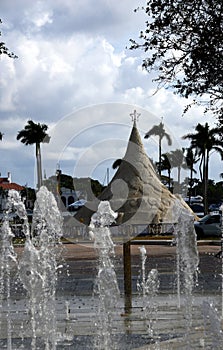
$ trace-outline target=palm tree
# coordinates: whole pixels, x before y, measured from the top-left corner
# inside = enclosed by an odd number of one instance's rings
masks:
[[[171,151],[170,156],[169,154],[171,164],[173,168],[177,168],[177,188],[178,186],[177,192],[179,192],[181,180],[181,170],[182,168],[185,169],[187,168],[187,166],[184,155],[184,149],[177,149],[173,151]]]
[[[161,160],[162,148],[161,146],[162,140],[165,136],[168,142],[168,145],[171,145],[172,143],[172,141],[169,135],[165,132],[164,125],[161,121],[159,125],[155,125],[145,134],[144,138],[146,139],[153,135],[158,136],[159,136],[159,154],[158,171],[160,177],[161,175]]]
[[[210,151],[214,149],[216,151],[221,155],[223,161],[223,151],[222,130],[218,127],[210,129],[208,123],[205,123],[205,126],[198,123],[195,129],[196,133],[192,134],[183,135],[183,139],[191,139],[191,148],[197,150],[197,153],[200,158],[200,167],[199,165],[201,179],[203,186],[205,212],[206,214],[208,210],[207,193],[208,181],[209,159],[210,155]]]
[[[42,186],[42,172],[41,155],[41,151],[40,144],[43,143],[49,143],[50,139],[49,135],[45,132],[48,128],[48,126],[44,124],[36,123],[35,124],[32,120],[28,120],[27,124],[23,130],[19,131],[17,136],[17,140],[19,140],[26,145],[30,145],[35,144],[36,146],[36,150],[37,172],[37,181],[38,181],[37,185],[38,189]]]
[[[170,159],[169,154],[170,153],[165,153],[167,154],[162,154],[161,157],[161,166],[160,164],[161,171],[167,170],[168,174],[168,189],[171,190],[171,172],[172,166],[169,159]]]
[[[186,163],[190,171],[189,184],[189,204],[190,204],[192,192],[192,188],[194,183],[193,174],[194,173],[196,173],[196,170],[194,169],[194,165],[198,162],[199,158],[197,155],[197,150],[194,151],[193,149],[189,147],[189,148],[186,149],[186,155],[185,157]]]

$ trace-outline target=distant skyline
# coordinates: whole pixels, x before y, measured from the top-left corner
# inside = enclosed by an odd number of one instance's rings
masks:
[[[1,39],[19,58],[14,60],[5,56],[1,56],[0,99],[0,116],[1,120],[0,131],[4,134],[0,146],[0,172],[2,177],[11,172],[13,182],[31,187],[36,187],[35,150],[34,146],[25,146],[16,139],[18,131],[24,128],[28,119],[48,125],[51,143],[42,146],[43,169],[48,177],[54,174],[59,163],[62,172],[72,176],[91,176],[103,182],[108,167],[112,176],[111,166],[115,158],[123,157],[132,125],[130,114],[135,108],[141,115],[137,124],[147,153],[154,161],[158,160],[157,139],[144,140],[144,135],[154,124],[158,124],[162,117],[166,130],[170,132],[175,141],[173,146],[169,147],[163,142],[164,152],[189,146],[189,142],[181,139],[183,135],[193,131],[199,121],[203,125],[206,121],[212,126],[216,125],[213,116],[204,116],[202,107],[192,108],[186,115],[181,116],[187,101],[163,88],[155,93],[157,87],[152,81],[156,73],[149,74],[141,69],[144,52],[127,50],[130,38],[137,39],[146,19],[143,11],[134,12],[135,8],[145,3],[139,0],[124,0],[118,4],[112,1],[99,0],[96,7],[92,0],[74,1],[49,0],[45,1],[23,0],[16,2],[9,0],[1,1],[2,35]],[[209,177],[217,182],[221,180],[219,175],[222,171],[222,163],[219,155],[214,152],[210,159],[210,168]]]

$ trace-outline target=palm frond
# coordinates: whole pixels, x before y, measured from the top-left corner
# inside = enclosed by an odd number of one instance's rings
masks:
[[[146,139],[153,135],[158,136],[156,135],[160,135],[160,127],[156,125],[155,125],[145,134],[144,138]]]
[[[172,146],[172,140],[169,134],[166,133],[164,134],[168,142],[169,147],[171,144]]]
[[[121,165],[122,159],[117,159],[117,161],[116,159],[112,165],[112,168],[115,169],[119,167]]]

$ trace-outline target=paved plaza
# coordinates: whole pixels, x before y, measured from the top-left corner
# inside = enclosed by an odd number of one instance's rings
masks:
[[[220,320],[222,304],[222,280],[221,276],[222,270],[222,260],[216,256],[220,249],[219,245],[203,245],[198,246],[200,263],[197,282],[193,293],[192,318],[192,327],[187,335],[191,340],[184,338],[187,331],[187,301],[182,293],[180,307],[177,300],[176,247],[163,245],[146,245],[147,256],[145,267],[147,273],[153,269],[158,269],[159,287],[158,293],[153,298],[153,305],[147,300],[147,315],[144,311],[145,301],[137,289],[137,282],[141,277],[141,269],[142,263],[139,249],[141,245],[131,245],[132,295],[132,308],[128,311],[125,307],[123,267],[123,248],[121,244],[115,247],[115,255],[113,262],[120,291],[120,299],[114,307],[112,326],[112,335],[113,349],[122,350],[136,349],[140,350],[153,349],[205,349],[221,349],[222,334],[220,326]],[[98,258],[92,243],[88,242],[80,244],[67,243],[63,245],[63,253],[59,262],[61,266],[58,275],[58,284],[56,294],[57,343],[56,350],[74,349],[83,350],[104,349],[96,344],[100,343],[100,337],[95,326],[98,312],[98,298],[93,293],[98,263]],[[16,289],[12,287],[16,279],[16,273],[12,282],[11,296],[12,300],[11,305],[12,328],[13,332],[12,350],[22,349],[31,350],[31,332],[27,310],[28,302],[22,290],[17,283]],[[1,348],[7,348],[6,337],[6,320],[1,329]],[[37,337],[37,349],[41,350],[46,348]],[[19,247],[15,249],[19,258],[22,254],[23,248]],[[145,318],[151,316],[150,322]]]

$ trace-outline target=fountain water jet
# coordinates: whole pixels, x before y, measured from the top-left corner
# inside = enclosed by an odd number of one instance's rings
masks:
[[[23,255],[19,263],[19,274],[22,282],[29,295],[32,331],[32,350],[36,350],[36,337],[41,336],[46,350],[52,349],[56,349],[56,323],[55,300],[57,277],[57,271],[58,267],[56,258],[60,255],[61,248],[59,244],[62,233],[62,218],[53,195],[43,185],[38,192],[34,208],[31,235],[26,235],[26,240]]]
[[[11,228],[9,224],[9,218],[10,214],[15,212],[21,216],[21,211],[18,205],[18,193],[15,191],[9,191],[8,197],[7,208],[5,212],[1,229],[0,256],[1,256],[0,263],[1,264],[0,269],[0,322],[1,328],[5,326],[2,323],[2,311],[4,299],[4,294],[6,294],[7,314],[6,312],[7,332],[7,349],[10,350],[12,349],[12,332],[10,304],[11,302],[11,293],[10,289],[11,275],[11,264],[13,263],[17,265],[17,259],[12,242],[14,235]]]
[[[114,340],[112,337],[112,330],[114,326],[113,315],[117,311],[115,310],[120,294],[112,258],[115,254],[113,240],[112,242],[109,226],[114,222],[118,215],[111,209],[108,201],[103,201],[99,203],[98,210],[92,217],[91,222],[89,227],[91,236],[94,240],[94,247],[98,254],[98,274],[95,283],[94,291],[95,295],[98,295],[99,303],[97,315],[97,319],[95,323],[97,330],[97,334],[95,344],[96,349],[103,350],[111,350],[116,348]]]
[[[11,273],[12,263],[13,261],[17,270],[18,268],[19,277],[29,297],[29,311],[31,327],[31,334],[32,340],[30,349],[34,350],[38,348],[36,340],[38,336],[41,338],[42,346],[45,350],[56,349],[56,324],[55,297],[58,267],[56,257],[58,258],[61,248],[59,242],[62,232],[62,219],[53,195],[43,186],[37,194],[37,198],[34,209],[32,230],[30,231],[28,220],[24,204],[21,200],[20,196],[17,191],[10,190],[8,194],[8,201],[6,210],[1,229],[1,260],[0,295],[1,299],[0,310],[1,311],[4,298],[4,294],[6,294],[7,304],[7,311],[6,315],[7,323],[7,349],[12,350],[12,331],[10,305],[11,297],[10,293]],[[24,253],[18,263],[12,242],[13,234],[9,222],[9,215],[14,212],[20,219],[23,233],[25,237]]]
[[[192,347],[190,334],[192,325],[192,311],[193,299],[192,294],[194,286],[195,286],[197,277],[199,260],[197,247],[196,236],[193,222],[194,220],[192,215],[185,209],[180,206],[179,200],[176,200],[174,211],[176,215],[177,219],[177,223],[175,231],[176,248],[177,262],[177,281],[178,303],[178,308],[182,307],[181,306],[181,294],[183,294],[185,298],[185,302],[184,305],[185,309],[186,331],[185,337],[187,344],[188,350]]]
[[[141,260],[142,268],[141,266],[142,275],[141,280],[138,280],[137,285],[138,292],[142,294],[143,302],[143,309],[142,307],[143,314],[143,318],[145,321],[148,334],[151,339],[155,341],[158,350],[158,344],[159,340],[156,336],[154,332],[153,325],[156,321],[157,307],[155,299],[158,293],[159,287],[159,282],[158,273],[157,269],[151,269],[146,278],[146,274],[145,263],[147,258],[146,251],[145,247],[143,246],[139,248],[141,255]]]
[[[26,239],[25,249],[19,264],[19,271],[21,280],[29,298],[29,315],[24,319],[31,323],[32,332],[23,324],[23,331],[26,339],[32,337],[32,344],[26,349],[57,349],[56,321],[58,316],[55,306],[55,295],[58,267],[55,257],[60,255],[61,247],[59,243],[61,233],[60,229],[62,220],[53,197],[49,194],[45,188],[41,188],[34,211],[33,227],[30,233],[23,202],[12,192],[9,197],[10,207],[7,215],[9,216],[9,211],[14,210],[23,220],[23,229]],[[119,298],[119,292],[113,263],[114,251],[114,245],[111,238],[111,230],[110,226],[117,216],[110,208],[109,203],[101,202],[97,212],[92,218],[90,231],[94,239],[94,245],[99,257],[97,266],[98,274],[94,291],[98,298],[98,305],[96,299],[94,306],[99,305],[98,309],[99,313],[94,316],[97,335],[95,339],[94,347],[98,349],[114,349],[118,347],[113,338],[114,330],[114,323],[113,314],[121,324],[114,306]],[[182,322],[184,326],[186,321],[186,336],[190,337],[192,325],[189,313],[194,312],[192,306],[192,295],[196,270],[198,262],[195,238],[192,219],[183,212],[177,213],[179,221],[175,236],[178,245],[177,252],[181,265],[179,265],[180,297],[184,296],[180,311],[185,317]],[[144,295],[147,295],[148,286],[148,298],[152,301],[151,294],[156,300],[151,305],[151,309],[156,307],[154,303],[158,301],[157,308],[160,313],[157,275],[157,270],[153,269],[146,279],[145,263],[146,258],[144,249],[142,247],[142,275]],[[8,225],[8,217],[2,227],[2,246],[6,250],[6,261],[2,249],[1,260],[6,265],[17,264],[16,254],[11,243],[12,234],[11,229]],[[13,348],[13,339],[12,314],[10,310],[12,306],[10,288],[9,291],[6,311],[7,323],[8,350]],[[215,323],[214,314],[208,311],[206,315],[210,318],[211,330],[204,337],[212,336]],[[10,270],[4,275],[1,267],[1,276],[7,279],[0,284],[1,288],[9,284],[11,274]],[[67,314],[67,307],[63,314],[68,324],[72,326],[72,314]],[[152,324],[153,338],[160,336],[162,332],[153,329],[154,324]],[[180,332],[176,335],[179,340],[179,349],[185,339],[180,339]],[[194,348],[193,339],[187,344],[187,348]],[[65,342],[61,341],[59,349],[66,348]],[[176,326],[176,319],[171,319],[172,324]],[[220,334],[220,330],[216,328],[216,336]],[[159,343],[162,349],[162,336]],[[157,324],[163,321],[157,318]],[[170,333],[170,327],[164,331]],[[129,315],[129,322],[133,321]],[[69,303],[72,311],[72,302]],[[205,344],[209,341],[204,338]],[[185,335],[185,327],[182,327]],[[170,349],[171,344],[166,347]],[[170,301],[174,303],[175,299]],[[148,310],[150,306],[146,305]],[[148,315],[147,322],[150,319]],[[120,331],[124,329],[120,327]]]
[[[210,340],[211,345],[212,349],[221,350],[222,348],[223,336],[221,324],[221,321],[217,314],[217,310],[216,310],[211,302],[204,301],[202,305],[203,309],[204,327],[204,336]],[[205,339],[204,341],[204,346],[205,344]]]

